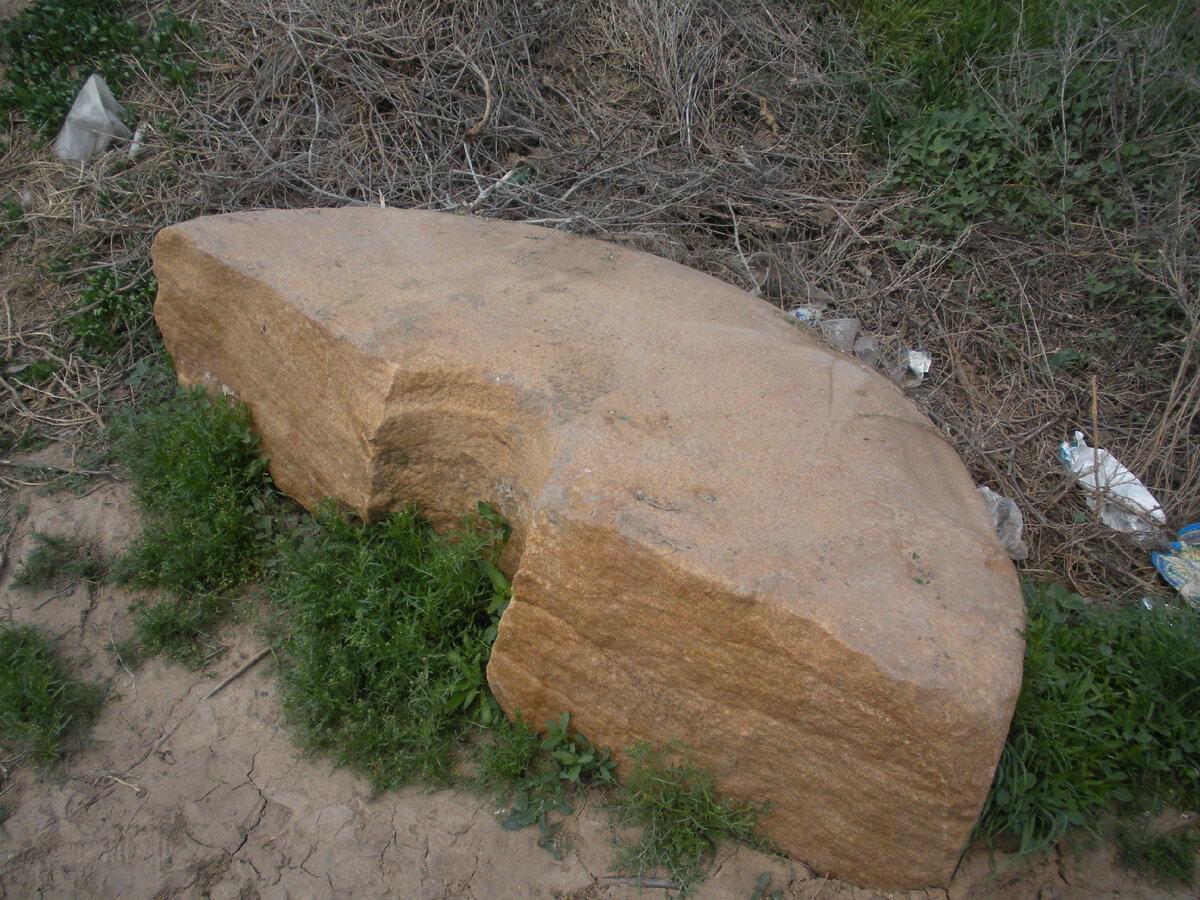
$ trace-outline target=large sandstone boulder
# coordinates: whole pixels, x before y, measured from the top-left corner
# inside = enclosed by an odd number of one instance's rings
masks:
[[[310,506],[333,494],[367,517],[415,500],[439,522],[456,521],[480,499],[494,504],[515,527],[508,564],[514,591],[490,660],[488,678],[504,709],[538,723],[569,709],[579,729],[600,746],[683,740],[730,794],[773,805],[762,826],[779,847],[825,873],[892,889],[946,884],[989,787],[1021,682],[1023,610],[1017,580],[971,479],[949,443],[893,385],[845,355],[829,350],[766,304],[713,278],[648,255],[531,226],[427,212],[355,208],[236,214],[199,219],[163,230],[152,251],[160,288],[155,312],[182,381],[233,390],[251,409],[280,488]]]

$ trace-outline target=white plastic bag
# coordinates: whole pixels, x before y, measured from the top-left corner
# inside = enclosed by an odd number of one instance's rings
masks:
[[[115,99],[103,79],[94,73],[85,83],[76,98],[54,143],[54,151],[59,158],[82,165],[88,158],[103,151],[114,138],[129,139],[133,135],[121,120],[124,109]]]
[[[1105,449],[1088,447],[1082,432],[1075,431],[1073,441],[1061,444],[1059,454],[1060,462],[1064,469],[1076,474],[1079,485],[1085,491],[1088,508],[1095,509],[1099,497],[1101,521],[1113,530],[1139,537],[1153,537],[1166,522],[1166,517],[1159,503],[1139,479]]]

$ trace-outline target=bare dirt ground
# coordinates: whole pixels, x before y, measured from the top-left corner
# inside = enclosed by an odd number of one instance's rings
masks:
[[[187,898],[623,898],[673,896],[656,881],[638,886],[611,871],[613,851],[607,813],[593,804],[580,807],[563,825],[566,850],[559,861],[538,844],[538,830],[504,831],[491,800],[460,789],[429,792],[414,788],[375,797],[365,782],[295,750],[281,718],[271,660],[249,622],[238,623],[224,636],[230,651],[199,673],[155,659],[131,671],[107,648],[128,635],[130,595],[108,585],[62,584],[39,592],[9,585],[36,531],[59,535],[109,554],[118,552],[137,531],[137,515],[124,484],[104,476],[76,494],[29,487],[5,494],[3,512],[9,524],[4,546],[3,603],[17,621],[41,624],[58,639],[78,678],[110,681],[114,693],[87,740],[56,770],[40,774],[23,764],[2,772],[0,798],[9,814],[0,831],[0,897]],[[1190,896],[1190,892],[1171,892],[1116,868],[1107,848],[1058,853],[1034,866],[991,873],[984,848],[970,849],[949,889],[887,894],[824,878],[795,861],[723,846],[697,898],[751,898],[761,874],[770,873],[770,891],[795,900],[898,897],[955,900],[962,898],[1145,898]],[[38,463],[71,466],[63,450],[51,448],[36,455]]]

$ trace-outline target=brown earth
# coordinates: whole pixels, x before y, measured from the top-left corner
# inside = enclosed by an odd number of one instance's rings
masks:
[[[538,830],[504,831],[491,800],[459,789],[428,792],[412,788],[375,797],[364,781],[295,749],[281,720],[272,665],[249,622],[233,626],[224,636],[229,652],[198,673],[156,659],[130,671],[107,648],[128,635],[130,594],[106,585],[60,585],[40,592],[9,586],[36,529],[114,553],[136,532],[137,518],[124,483],[97,477],[80,493],[50,493],[30,486],[7,494],[2,504],[7,525],[2,602],[17,622],[36,622],[54,634],[78,677],[111,681],[114,694],[85,743],[60,767],[40,776],[28,766],[5,761],[0,792],[7,818],[0,830],[0,897],[186,898],[323,897],[486,898],[622,898],[671,896],[654,881],[640,887],[612,872],[613,851],[607,814],[594,804],[583,806],[562,825],[567,849],[559,861],[538,845]],[[798,862],[724,845],[698,898],[749,898],[763,872],[784,898],[930,898],[1146,898],[1191,896],[1187,891],[1170,892],[1114,867],[1109,848],[1058,852],[1031,868],[1011,868],[992,875],[984,847],[969,849],[949,889],[887,894],[820,877]],[[61,449],[39,452],[37,462],[72,466]]]

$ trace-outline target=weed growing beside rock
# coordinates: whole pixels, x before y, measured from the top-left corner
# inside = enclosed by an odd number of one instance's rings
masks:
[[[565,816],[572,812],[575,796],[585,788],[615,785],[615,764],[610,750],[595,748],[581,733],[570,731],[570,713],[564,711],[557,721],[547,721],[544,739],[518,715],[515,722],[498,720],[488,739],[481,744],[476,779],[479,786],[492,793],[501,808],[507,810],[503,828],[510,831],[536,824],[541,833],[540,843],[557,857],[561,856],[555,834],[558,827],[552,820],[552,815]]]
[[[658,871],[666,872],[672,885],[686,893],[703,880],[714,859],[718,841],[737,841],[753,846],[765,846],[754,830],[764,807],[720,797],[716,777],[691,763],[685,747],[654,747],[641,743],[629,749],[630,769],[614,807],[618,823],[637,829],[633,838],[617,838],[617,867],[639,878]]]
[[[412,507],[371,525],[348,520],[332,503],[273,536],[275,499],[243,407],[200,391],[183,391],[122,418],[114,442],[149,520],[119,570],[137,585],[165,590],[171,597],[135,610],[135,640],[118,651],[129,661],[159,651],[194,666],[218,652],[213,633],[231,611],[231,602],[258,575],[271,610],[267,630],[278,661],[285,714],[302,746],[330,754],[334,762],[367,777],[378,792],[416,782],[430,787],[461,782],[488,790],[506,810],[505,828],[539,827],[544,847],[557,854],[556,821],[571,811],[573,798],[587,788],[615,786],[613,754],[570,728],[569,712],[546,724],[545,738],[522,722],[508,723],[487,687],[485,667],[511,589],[494,563],[508,535],[507,525],[485,504],[452,536],[438,536]],[[687,761],[641,746],[627,749],[633,770],[627,786],[615,793],[617,822],[638,828],[641,836],[623,845],[617,864],[637,877],[662,867],[677,888],[686,892],[702,880],[718,840],[756,841],[756,808],[719,799],[715,778]]]
[[[269,549],[274,527],[272,512],[277,502],[245,408],[198,391],[182,391],[127,413],[114,424],[113,447],[134,482],[134,496],[147,518],[142,532],[117,568],[117,575],[132,585],[165,591],[170,599],[142,605],[135,612],[135,646],[124,647],[123,654],[161,653],[195,665],[215,650],[210,641],[214,627],[229,612],[232,596],[256,573]]]
[[[507,583],[493,583],[488,556],[497,536],[483,522],[469,522],[452,538],[438,537],[412,507],[370,526],[348,522],[330,505],[307,529],[281,538],[266,590],[282,617],[278,645],[285,712],[302,745],[325,750],[341,765],[347,765],[368,777],[378,791],[417,781],[434,786],[453,779],[456,749],[475,721],[490,723],[501,715],[488,691],[484,671],[500,614],[509,599]]]
[[[1061,587],[1025,585],[1028,620],[1025,681],[995,779],[976,830],[985,839],[1016,838],[1021,853],[1046,852],[1077,827],[1097,832],[1100,820],[1114,808],[1135,812],[1168,804],[1191,810],[1200,808],[1200,739],[1195,730],[1200,717],[1200,614],[1188,608],[1123,606],[1111,610],[1091,604]]]

